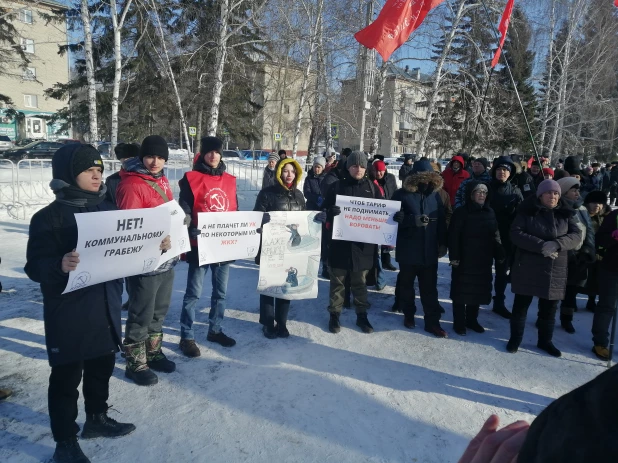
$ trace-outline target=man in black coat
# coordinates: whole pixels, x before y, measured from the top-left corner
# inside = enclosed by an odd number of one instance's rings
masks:
[[[402,181],[412,172],[413,164],[413,159],[411,154],[406,154],[404,157],[404,164],[400,167],[399,174],[399,180]]]
[[[79,256],[75,251],[78,235],[75,214],[81,213],[116,210],[116,205],[106,200],[106,188],[102,181],[103,163],[97,150],[90,145],[70,144],[62,147],[54,155],[52,161],[53,180],[50,185],[56,196],[56,200],[35,214],[30,224],[25,270],[30,279],[40,284],[43,300],[46,344],[51,372],[49,380],[48,398],[51,429],[56,445],[54,462],[89,462],[77,443],[78,387],[83,377],[83,390],[86,418],[81,438],[118,437],[136,430],[134,425],[119,423],[107,416],[110,378],[115,365],[115,355],[121,343],[121,306],[122,280],[109,281],[62,294],[68,282],[68,273],[79,268]]]
[[[508,319],[512,316],[505,306],[505,292],[508,281],[508,275],[514,251],[512,247],[510,236],[510,228],[516,216],[518,206],[523,200],[522,194],[511,175],[516,172],[516,166],[509,156],[500,156],[494,160],[494,164],[491,171],[491,176],[489,197],[490,205],[496,216],[502,244],[506,253],[506,259],[501,262],[496,262],[495,267],[494,298],[493,311],[503,317]]]
[[[438,299],[437,281],[438,259],[447,253],[447,229],[444,203],[438,191],[442,188],[443,178],[435,172],[428,160],[419,160],[414,165],[414,173],[405,178],[402,188],[396,191],[391,200],[401,201],[401,210],[395,214],[394,219],[399,223],[396,246],[396,259],[400,266],[399,283],[399,306],[403,308],[404,316],[404,326],[411,329],[415,327],[414,316],[416,312],[414,282],[418,278],[421,301],[425,315],[425,330],[439,337],[446,337],[447,333],[440,327],[441,308]]]
[[[329,331],[337,334],[340,330],[340,323],[339,319],[344,302],[345,284],[346,278],[349,274],[357,317],[357,324],[364,333],[370,333],[374,331],[367,318],[367,310],[370,306],[367,299],[366,277],[368,272],[374,265],[374,257],[377,250],[377,245],[343,240],[331,240],[329,256],[330,272],[330,303],[328,309],[330,313]],[[336,205],[336,195],[342,195],[363,198],[373,198],[382,199],[382,195],[366,175],[367,163],[367,156],[362,152],[356,151],[349,155],[346,161],[346,171],[342,171],[342,176],[340,180],[332,184],[326,195],[324,207],[327,212],[327,221],[331,228],[334,217],[342,212],[340,207]]]
[[[139,154],[139,145],[135,143],[119,143],[114,149],[117,158],[121,163],[121,168],[124,168],[125,163],[129,160],[138,156]],[[116,204],[116,191],[121,180],[120,173],[116,172],[107,177],[105,181],[107,189],[107,199],[114,204]]]

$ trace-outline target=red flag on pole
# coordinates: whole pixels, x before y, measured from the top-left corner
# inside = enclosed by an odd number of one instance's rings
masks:
[[[368,26],[355,34],[356,40],[366,48],[375,49],[382,57],[384,61],[388,60],[394,51],[406,42],[411,33],[419,27],[431,9],[439,5],[445,0],[387,0],[377,19]]]
[[[508,0],[499,25],[498,29],[501,34],[500,45],[496,51],[493,59],[491,65],[492,68],[498,64],[499,60],[506,37],[507,32],[509,27],[511,16],[514,5],[514,0]]]
[[[614,4],[617,8],[618,6],[618,0],[614,0]]]

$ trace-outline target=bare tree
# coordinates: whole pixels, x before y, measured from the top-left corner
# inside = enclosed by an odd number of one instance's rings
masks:
[[[98,132],[97,106],[96,91],[96,84],[94,68],[92,37],[91,18],[90,16],[88,0],[81,0],[80,12],[84,33],[84,47],[86,68],[87,80],[87,97],[89,116],[89,135],[88,140],[93,143],[99,140]]]

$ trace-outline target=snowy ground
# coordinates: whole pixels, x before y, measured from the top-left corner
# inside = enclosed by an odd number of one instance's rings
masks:
[[[449,339],[437,339],[422,330],[422,318],[418,315],[416,331],[403,328],[402,315],[391,313],[396,272],[388,272],[388,286],[382,293],[371,291],[369,318],[377,332],[366,336],[356,327],[353,309],[342,314],[342,332],[335,336],[327,330],[328,281],[320,281],[318,300],[292,301],[289,339],[267,340],[262,334],[258,321],[257,268],[252,261],[237,261],[231,271],[224,331],[238,341],[230,350],[206,341],[210,281],[207,277],[200,308],[197,338],[203,357],[188,360],[178,352],[179,318],[188,265],[178,264],[171,308],[165,324],[164,352],[178,364],[176,373],[159,375],[159,384],[150,388],[139,387],[124,379],[124,361],[119,355],[111,384],[112,418],[135,423],[138,431],[122,439],[81,441],[82,448],[93,462],[184,461],[234,462],[398,462],[443,463],[456,462],[470,439],[490,413],[497,413],[505,424],[518,419],[532,420],[549,402],[606,370],[591,354],[591,313],[581,311],[575,314],[575,336],[556,328],[555,342],[565,355],[557,360],[536,349],[535,307],[531,308],[525,338],[518,354],[505,353],[509,323],[484,307],[479,317],[488,332],[460,337],[452,332],[452,313],[449,292],[450,273],[446,260],[440,263],[439,292],[445,312],[443,326],[449,333]],[[0,404],[0,462],[33,462],[49,460],[54,450],[47,414],[47,383],[50,370],[46,358],[42,313],[42,298],[38,287],[23,274],[29,221],[9,219],[0,208],[0,278],[5,289],[0,296],[0,386],[14,389],[14,397]],[[252,209],[256,192],[239,193],[242,210]],[[83,403],[80,399],[79,424],[84,422]]]

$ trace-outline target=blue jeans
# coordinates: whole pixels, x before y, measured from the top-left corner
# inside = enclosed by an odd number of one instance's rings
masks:
[[[186,292],[184,297],[180,320],[181,328],[181,339],[194,339],[193,324],[195,320],[195,306],[201,297],[204,279],[209,268],[211,269],[212,277],[212,284],[211,307],[209,315],[209,333],[217,333],[221,332],[221,325],[224,315],[226,303],[226,295],[229,273],[229,264],[208,264],[200,267],[198,263],[189,263]]]
[[[376,268],[377,272],[376,281],[376,285],[379,289],[386,285],[386,281],[385,270],[384,272],[380,251],[378,246],[377,258],[374,259],[374,264]]]

